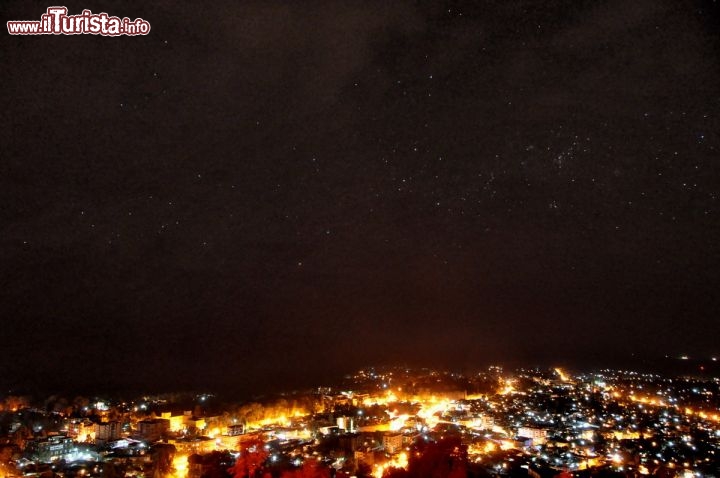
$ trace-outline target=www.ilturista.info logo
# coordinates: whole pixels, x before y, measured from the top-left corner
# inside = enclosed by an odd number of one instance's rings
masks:
[[[132,20],[126,17],[122,19],[114,16],[110,16],[106,13],[93,14],[90,10],[86,9],[79,15],[67,15],[67,8],[60,6],[47,8],[47,12],[41,16],[41,21],[7,21],[8,32],[12,35],[67,35],[88,34],[108,36],[116,36],[125,35],[129,36],[146,35],[151,31],[150,23],[140,18]]]

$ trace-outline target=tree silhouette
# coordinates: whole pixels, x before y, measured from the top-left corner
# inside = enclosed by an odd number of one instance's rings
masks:
[[[175,446],[170,444],[156,444],[152,446],[151,451],[152,460],[154,464],[154,476],[165,476],[171,474],[173,459],[176,452]]]
[[[418,453],[411,454],[408,466],[407,477],[414,478],[465,478],[467,474],[467,448],[458,436],[450,436],[433,443],[420,443],[417,448]],[[397,478],[404,478],[401,473],[396,471]]]
[[[265,448],[263,441],[258,437],[253,438],[240,443],[240,453],[236,460],[235,464],[229,470],[234,478],[255,478],[261,476],[263,466],[269,454]]]
[[[372,476],[372,467],[364,461],[359,461],[357,465],[357,469],[355,475],[359,478],[368,478]]]

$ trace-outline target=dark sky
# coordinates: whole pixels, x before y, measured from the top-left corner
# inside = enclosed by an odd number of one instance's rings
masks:
[[[720,299],[720,4],[690,0],[527,1],[87,2],[64,3],[73,15],[85,9],[149,21],[153,29],[146,37],[54,36],[0,36],[0,381],[6,386],[175,389],[205,387],[251,392],[316,383],[367,364],[435,365],[466,370],[497,362],[603,364],[629,357],[718,354]],[[15,1],[0,6],[2,21],[39,19],[51,3]]]

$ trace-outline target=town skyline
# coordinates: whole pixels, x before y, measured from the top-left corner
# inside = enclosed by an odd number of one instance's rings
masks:
[[[232,387],[250,393],[319,382],[372,363],[438,366],[462,371],[490,363],[590,367],[640,367],[683,355],[708,358],[719,355],[720,279],[720,4],[711,0],[405,1],[219,1],[207,6],[188,0],[112,4],[103,0],[57,5],[10,0],[1,8],[3,66],[0,99],[0,386],[34,389],[171,389]],[[17,34],[16,26],[42,26],[44,35]]]
[[[714,475],[720,469],[716,454],[720,448],[720,403],[717,399],[720,381],[714,374],[671,376],[627,370],[571,371],[560,367],[508,370],[494,364],[467,375],[430,368],[412,370],[405,367],[366,368],[347,374],[337,386],[318,385],[310,389],[247,401],[226,401],[211,393],[171,393],[120,398],[104,396],[66,398],[56,394],[39,401],[20,396],[0,395],[0,473],[8,477],[30,476],[50,470],[61,476],[156,476],[166,478],[252,478],[257,476],[371,478],[421,477],[432,471],[439,478],[570,476],[628,476],[665,474],[685,478]]]

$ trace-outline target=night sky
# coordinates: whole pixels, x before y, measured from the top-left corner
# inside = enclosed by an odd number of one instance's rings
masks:
[[[149,21],[153,29],[147,37],[10,36],[4,26],[7,20],[37,20],[53,3],[14,1],[1,6],[0,64],[0,383],[1,387],[174,390],[200,387],[249,393],[316,384],[368,364],[402,364],[472,370],[493,363],[616,365],[632,358],[720,355],[720,5],[714,1],[664,0],[528,1],[87,2],[64,3],[71,15],[90,10]]]

